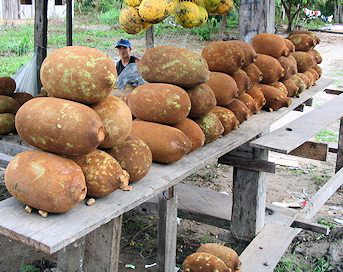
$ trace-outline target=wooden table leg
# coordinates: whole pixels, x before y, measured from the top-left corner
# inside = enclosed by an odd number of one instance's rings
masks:
[[[159,219],[158,223],[157,252],[157,256],[158,272],[174,272],[176,265],[176,254],[177,232],[177,202],[176,187],[174,186],[165,191],[162,196],[159,197],[158,208]]]
[[[58,256],[57,271],[60,272],[82,272],[82,266],[84,257],[85,245],[85,237],[83,237],[59,251]]]
[[[120,242],[122,222],[122,214],[108,223],[100,227],[87,235],[86,242],[85,254],[84,259],[84,272],[117,272],[118,270],[120,249]]]
[[[232,211],[231,234],[236,240],[243,240],[248,241],[252,240],[263,227],[265,220],[266,192],[266,173],[258,171],[250,170],[234,167],[233,172],[233,204]],[[250,158],[261,160],[268,160],[268,151],[254,148],[250,148],[250,153],[245,151]]]

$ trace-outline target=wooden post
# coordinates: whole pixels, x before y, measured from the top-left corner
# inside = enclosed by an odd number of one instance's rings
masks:
[[[100,227],[87,235],[86,241],[86,245],[84,261],[84,272],[117,272],[119,264],[120,244],[121,233],[122,219],[122,215],[119,216],[108,223]]]
[[[236,240],[251,241],[263,227],[265,220],[266,192],[266,173],[258,171],[242,169],[243,168],[234,167],[233,172],[233,200],[231,230],[231,234]],[[250,147],[250,155],[248,151],[247,157],[252,156],[253,159],[262,160],[268,160],[268,150],[259,149]]]
[[[338,144],[337,157],[336,161],[336,165],[335,172],[338,172],[343,166],[343,118],[341,118],[340,121],[339,135]]]
[[[176,262],[176,254],[177,232],[177,194],[176,187],[174,186],[165,191],[162,196],[159,197],[158,208],[159,219],[158,223],[157,252],[157,256],[158,272],[175,272]]]
[[[36,73],[37,77],[38,89],[36,94],[40,93],[40,90],[42,86],[40,79],[40,71],[41,65],[45,58],[46,58],[47,52],[47,12],[48,2],[47,0],[37,1],[39,0],[35,1],[35,12],[34,35],[34,46],[36,51],[37,49],[37,60],[36,58],[37,68]]]
[[[58,256],[57,271],[60,272],[82,272],[82,267],[84,255],[85,247],[85,237],[83,237],[59,251]]]
[[[259,1],[253,0],[240,0],[239,17],[239,21],[240,39],[245,41],[250,42],[253,37],[257,34],[266,32],[269,33],[275,33],[275,0],[263,0]]]
[[[66,37],[66,45],[68,46],[72,46],[72,13],[73,9],[72,4],[72,0],[66,0]]]
[[[153,48],[154,46],[154,32],[153,25],[152,25],[147,29],[146,30],[146,48]]]

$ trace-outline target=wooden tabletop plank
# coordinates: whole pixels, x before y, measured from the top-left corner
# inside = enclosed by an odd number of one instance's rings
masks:
[[[48,253],[53,253],[57,251],[94,230],[104,224],[166,190],[194,172],[212,162],[226,153],[236,148],[259,134],[272,123],[329,85],[332,81],[325,79],[318,80],[317,86],[304,92],[300,98],[293,99],[293,104],[288,108],[283,108],[274,112],[261,112],[251,117],[236,130],[212,143],[205,146],[189,154],[181,160],[175,163],[168,165],[163,165],[154,163],[148,175],[141,181],[133,184],[133,190],[124,192],[117,190],[110,195],[104,198],[98,199],[96,204],[92,206],[88,206],[81,204],[67,213],[59,215],[50,214],[46,219],[36,214],[27,214],[24,210],[24,205],[12,198],[0,202],[0,233],[14,239],[19,240],[38,249]]]

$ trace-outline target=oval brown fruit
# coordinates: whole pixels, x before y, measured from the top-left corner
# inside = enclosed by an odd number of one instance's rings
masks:
[[[1,135],[5,135],[15,131],[15,115],[10,113],[4,113],[0,114],[0,133]]]
[[[6,187],[12,196],[27,205],[34,208],[48,212],[57,213],[63,213],[68,211],[85,198],[87,192],[84,174],[79,166],[71,160],[60,156],[41,151],[32,150],[21,153],[15,156],[8,165],[5,172],[5,181]]]
[[[282,56],[288,56],[290,52],[286,44],[285,39],[275,34],[263,33],[259,34],[258,34],[253,38],[252,43],[252,45],[255,50],[257,54],[263,54],[271,56],[275,58],[278,58]]]
[[[187,256],[182,265],[182,267],[183,271],[188,272],[198,272],[202,271],[206,272],[210,271],[221,272],[232,272],[231,268],[229,268],[225,265],[224,261],[217,257],[211,254],[204,252],[197,252]]]
[[[238,128],[238,127],[240,123],[233,112],[230,110],[226,108],[218,106],[215,107],[215,108],[210,111],[213,113],[218,117],[224,128],[224,131],[222,135],[225,135]]]
[[[263,94],[263,93],[260,88],[256,85],[250,89],[247,93],[248,94],[254,99],[255,103],[256,103],[257,111],[260,111],[265,104],[266,102],[266,100]]]
[[[272,86],[263,84],[259,84],[258,87],[260,87],[264,95],[266,100],[266,105],[265,103],[264,108],[270,111],[274,111],[279,109],[282,107],[287,107],[292,103],[292,99],[288,97],[282,92],[276,88]]]
[[[255,63],[259,70],[262,72],[263,76],[262,83],[269,84],[273,83],[279,80],[280,78],[284,76],[285,72],[279,61],[275,58],[267,55],[262,54],[258,54],[258,56]]]
[[[40,74],[42,85],[50,97],[56,97],[71,100],[82,103],[89,104],[97,103],[109,95],[114,88],[116,79],[115,72],[115,66],[112,59],[98,49],[81,46],[68,46],[52,51],[45,59],[41,67]]]
[[[9,77],[0,77],[0,95],[11,96],[12,96],[16,89],[16,83],[13,78]]]
[[[29,100],[33,98],[33,96],[31,94],[22,92],[18,92],[20,93],[14,93],[12,96],[12,98],[16,100],[20,105],[20,106],[27,102]]]
[[[146,121],[155,122],[165,124],[176,124],[187,117],[191,108],[191,101],[186,91],[179,87],[174,85],[162,83],[146,83],[135,88],[132,93],[128,97],[128,104],[132,114],[137,118]]]
[[[152,164],[152,154],[147,144],[140,139],[134,136],[130,135],[119,145],[115,146],[107,151],[108,153],[116,159],[124,170],[127,171],[130,177],[130,182],[134,182],[138,181],[147,175]]]
[[[131,132],[132,122],[132,115],[130,110],[128,106],[121,99],[114,96],[108,96],[108,97],[96,104],[90,107],[97,113],[101,120],[104,126],[105,132],[105,138],[99,146],[102,148],[110,148],[123,142]]]
[[[227,108],[233,112],[240,123],[242,123],[248,119],[248,118],[251,114],[249,110],[245,104],[241,101],[237,99],[233,99],[229,105],[225,106]]]
[[[95,150],[104,139],[105,136],[104,127],[101,120],[94,110],[82,104],[62,99],[49,97],[42,97],[29,100],[19,109],[16,115],[15,122],[18,133],[27,143],[35,147],[54,153],[71,156],[77,156],[89,153]]]
[[[190,109],[189,117],[193,118],[197,118],[205,114],[215,107],[217,103],[215,95],[212,89],[207,84],[203,83],[203,84],[198,85],[193,88],[187,90],[187,92],[190,98],[191,102],[191,111]]]
[[[0,113],[10,113],[15,114],[18,110],[20,108],[20,104],[14,99],[8,96],[2,95],[0,95]]]
[[[199,125],[205,136],[205,144],[211,143],[212,142],[219,138],[223,134],[224,130],[224,128],[222,124],[216,114],[210,112],[195,120],[198,125]]]

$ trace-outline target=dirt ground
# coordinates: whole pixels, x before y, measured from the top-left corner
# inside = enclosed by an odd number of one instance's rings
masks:
[[[283,157],[275,153],[271,153],[271,158],[298,164],[298,166],[288,166],[278,165],[276,174],[268,174],[268,184],[267,199],[268,203],[298,201],[312,196],[334,173],[336,154],[329,153],[327,161],[322,162],[288,156]],[[333,220],[343,220],[343,191],[338,191],[326,204],[317,215],[315,220],[322,222],[330,223],[333,229],[329,237],[304,231],[295,239],[289,249],[289,253],[294,257],[295,262],[311,264],[316,260],[323,259],[329,262],[332,267],[322,271],[343,271],[343,225]],[[120,272],[129,271],[156,271],[156,265],[148,269],[143,266],[156,263],[156,217],[139,215],[134,210],[124,215],[123,235],[121,243]],[[17,272],[22,264],[32,263],[41,269],[38,271],[52,271],[48,268],[55,267],[56,255],[48,256],[22,244],[0,236],[0,272]],[[218,237],[224,230],[188,220],[180,220],[178,227],[177,263],[179,267],[186,255],[195,251],[201,243],[210,242],[221,242]],[[329,87],[343,90],[343,35],[336,34],[318,33],[322,41],[316,48],[323,56],[322,68],[324,72],[324,76],[334,78],[336,83]],[[187,178],[183,182],[223,192],[232,192],[232,168],[227,166],[214,163]],[[164,44],[184,46],[194,50],[201,50],[205,43],[192,39],[175,37],[165,38],[155,40],[156,44]],[[324,94],[319,94],[314,97],[314,108],[336,96]],[[9,196],[0,180],[0,201]],[[143,54],[143,41],[137,40],[132,42],[137,45],[137,54]],[[298,111],[287,116],[278,124],[286,122],[298,115]],[[338,132],[339,122],[335,122],[328,129]],[[134,265],[135,269],[124,267],[128,265]],[[2,180],[3,171],[0,171],[0,179]],[[287,271],[307,271],[305,270],[283,270]],[[279,125],[275,123],[274,128]]]

